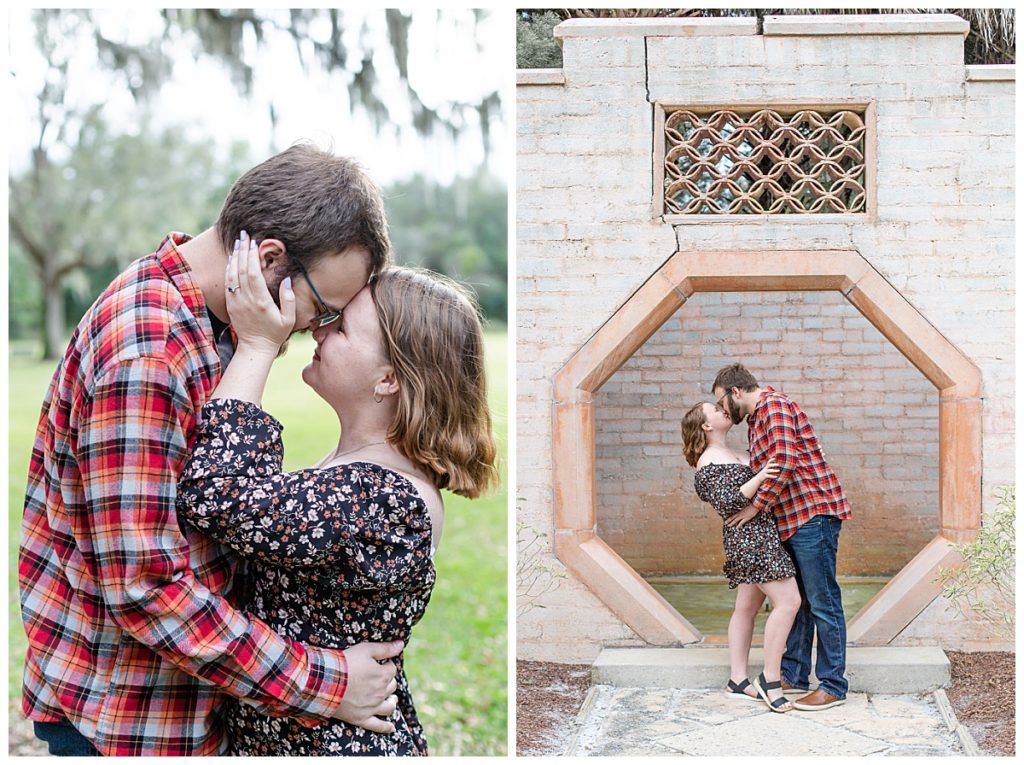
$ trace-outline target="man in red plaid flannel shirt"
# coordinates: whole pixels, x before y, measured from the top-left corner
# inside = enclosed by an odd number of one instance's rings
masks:
[[[739,363],[720,370],[713,384],[713,395],[737,425],[746,417],[751,469],[758,472],[770,458],[780,466],[778,476],[766,479],[751,500],[751,505],[730,518],[728,525],[740,527],[760,512],[774,512],[782,542],[794,561],[802,602],[787,641],[787,647],[782,662],[783,689],[808,690],[812,644],[816,632],[818,645],[815,673],[820,683],[817,689],[794,702],[795,707],[809,712],[843,704],[849,686],[845,677],[846,625],[836,573],[836,558],[842,521],[852,517],[849,505],[838,480],[824,458],[816,436],[804,412],[789,397],[768,386],[762,389],[751,373]]]
[[[19,551],[19,586],[23,621],[28,637],[22,709],[53,754],[154,755],[217,755],[228,746],[217,708],[228,693],[271,715],[292,717],[312,726],[332,717],[385,733],[394,728],[385,718],[394,709],[395,663],[403,644],[362,644],[341,652],[300,644],[232,607],[227,597],[238,560],[227,550],[179,522],[175,510],[176,482],[198,423],[197,418],[233,351],[223,284],[228,253],[243,228],[257,241],[267,283],[275,295],[283,279],[295,273],[296,330],[314,326],[337,314],[387,260],[390,248],[380,191],[354,162],[299,144],[247,172],[231,189],[216,225],[193,238],[172,232],[153,253],[136,261],[105,290],[79,323],[46,393],[32,454]],[[322,292],[313,292],[311,274]]]

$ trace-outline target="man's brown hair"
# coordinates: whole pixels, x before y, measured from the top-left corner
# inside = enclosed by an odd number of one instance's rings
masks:
[[[735,363],[719,370],[712,386],[712,392],[719,387],[727,392],[731,391],[733,387],[746,391],[752,391],[759,387],[757,381],[751,373],[740,363]]]
[[[423,269],[391,267],[369,282],[388,358],[399,384],[397,411],[387,438],[432,479],[434,485],[472,499],[497,484],[496,451],[486,393],[483,336],[478,306],[468,290],[451,279]]]
[[[221,244],[229,253],[240,231],[244,230],[257,242],[272,238],[282,241],[291,260],[298,260],[308,272],[325,255],[338,253],[352,246],[364,246],[371,256],[368,265],[371,274],[380,272],[389,264],[390,242],[382,197],[377,186],[354,160],[334,155],[307,143],[298,143],[249,170],[235,182],[227,196],[216,225]],[[298,275],[298,269],[290,266],[290,275]]]

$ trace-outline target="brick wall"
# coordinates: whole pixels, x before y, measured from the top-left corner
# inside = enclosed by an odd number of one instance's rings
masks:
[[[927,17],[901,16],[865,35],[857,17],[840,17],[845,34],[807,30],[798,35],[759,35],[728,20],[635,22],[575,23],[564,28],[562,70],[521,73],[517,90],[517,338],[516,473],[519,521],[545,532],[552,531],[552,378],[608,317],[674,253],[729,249],[750,251],[854,249],[982,371],[983,495],[986,508],[994,506],[994,488],[1014,481],[1014,67],[964,67],[961,35]],[[714,103],[861,100],[873,102],[877,116],[877,214],[873,220],[771,220],[670,225],[652,215],[653,104],[657,99]],[[517,620],[519,655],[563,661],[591,661],[603,645],[639,645],[642,641],[582,583],[571,577]],[[834,439],[849,437],[849,427],[838,428],[810,389],[804,397],[795,385],[820,382],[805,375],[782,376],[783,364],[764,364],[763,380],[778,383],[807,406],[831,457],[853,446]],[[908,627],[906,634],[944,636],[949,646],[968,645],[964,630],[947,631],[938,600]],[[815,351],[796,338],[848,328],[793,327],[774,352],[797,356]],[[927,447],[897,464],[910,480],[935,467]],[[858,490],[854,463],[836,465],[848,490]],[[683,325],[663,330],[685,335],[697,296],[681,310]],[[877,504],[861,497],[853,508],[866,521]],[[868,549],[848,535],[842,541],[846,557]],[[677,491],[687,484],[677,465],[675,476],[660,476]],[[881,479],[889,485],[905,480],[882,468]],[[922,445],[936,436],[922,417]],[[705,386],[716,362],[701,361]],[[868,387],[858,407],[878,403]],[[677,441],[650,447],[670,449],[681,463]],[[602,506],[600,520],[609,535],[615,531]],[[850,340],[846,353],[871,340],[864,324],[864,342]],[[815,319],[809,304],[800,304],[800,318]],[[917,406],[916,401],[886,401],[881,406]],[[598,417],[614,416],[614,407],[598,406]],[[688,400],[703,391],[695,388],[676,394]],[[882,375],[903,373],[896,360]],[[551,553],[546,562],[558,569],[561,565]],[[644,371],[626,366],[623,375]],[[675,414],[664,422],[675,430]],[[832,369],[816,362],[807,369]]]
[[[598,533],[640,573],[721,573],[721,520],[693,491],[693,470],[682,457],[679,424],[682,413],[699,400],[713,400],[708,388],[719,368],[741,359],[761,382],[790,394],[806,412],[853,506],[854,518],[844,526],[838,570],[847,575],[894,575],[938,532],[938,396],[934,387],[837,292],[697,293],[595,395],[597,432]],[[736,449],[746,449],[746,425],[741,423],[730,432],[730,445]]]

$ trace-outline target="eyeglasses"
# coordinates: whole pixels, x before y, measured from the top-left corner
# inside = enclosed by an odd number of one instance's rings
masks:
[[[726,411],[726,407],[723,403],[724,400],[728,398],[732,393],[728,390],[722,397],[717,400],[716,405]]]
[[[316,289],[301,262],[293,259],[293,262],[306,281],[314,296],[317,310],[320,312],[310,320],[310,327],[314,330],[333,323],[341,317],[342,312],[329,308]]]

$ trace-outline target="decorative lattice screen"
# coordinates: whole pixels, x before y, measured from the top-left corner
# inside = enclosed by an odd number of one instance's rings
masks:
[[[786,214],[862,213],[866,211],[865,172],[865,122],[863,112],[848,110],[827,111],[806,109],[789,114],[770,109],[705,111],[683,108],[668,112],[665,124],[665,147],[664,210],[666,214]]]

